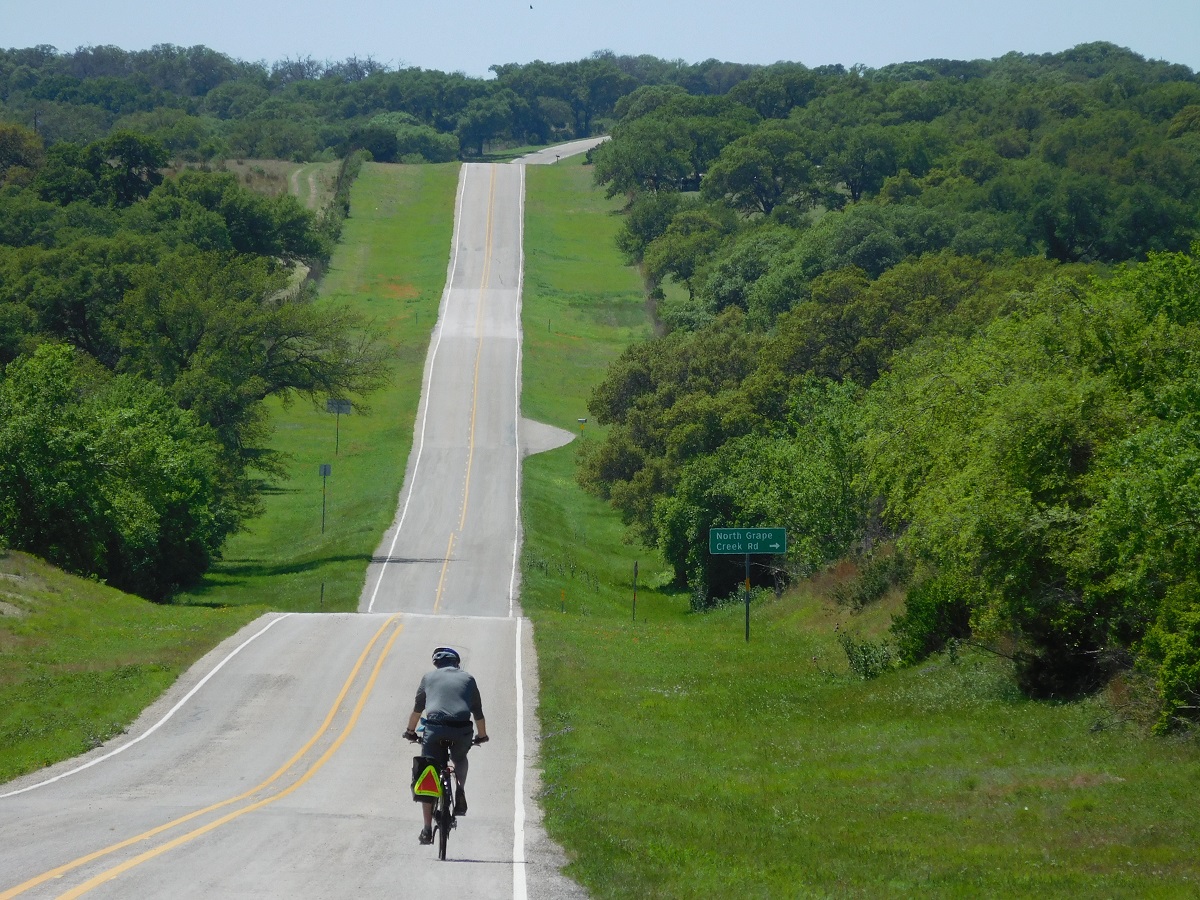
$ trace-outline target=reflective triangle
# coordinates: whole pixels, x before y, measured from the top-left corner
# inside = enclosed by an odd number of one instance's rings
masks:
[[[426,796],[436,798],[441,796],[441,788],[436,767],[432,765],[428,765],[417,780],[413,788],[414,795],[421,796]]]

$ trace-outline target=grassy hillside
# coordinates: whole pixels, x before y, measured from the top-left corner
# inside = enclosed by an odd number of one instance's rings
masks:
[[[34,557],[18,552],[0,552],[0,782],[86,751],[119,734],[193,662],[224,638],[263,612],[263,607],[250,605],[236,609],[180,608],[159,605],[62,572]]]
[[[598,897],[1195,896],[1200,884],[1200,819],[1193,811],[1200,756],[1194,740],[1149,738],[1126,681],[1108,695],[1070,704],[1032,703],[1015,694],[1003,660],[969,650],[866,683],[849,671],[838,635],[876,636],[888,628],[891,610],[885,602],[854,616],[829,600],[836,573],[754,604],[751,643],[744,642],[741,607],[691,614],[685,597],[664,588],[665,568],[653,555],[622,540],[623,529],[610,511],[575,487],[571,446],[527,461],[523,502],[526,534],[522,604],[535,621],[540,670],[547,825],[573,858],[569,871]],[[613,248],[614,217],[583,171],[558,167],[528,173],[525,404],[560,423],[581,415],[601,367],[638,329],[636,279]],[[632,571],[636,560],[641,578],[633,622]]]

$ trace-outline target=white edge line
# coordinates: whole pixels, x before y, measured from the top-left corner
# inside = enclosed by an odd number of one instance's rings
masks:
[[[522,672],[522,620],[519,616],[516,620],[515,676],[516,691],[516,762],[514,784],[513,900],[526,900],[527,896],[525,846],[524,768],[525,764],[525,753]]]
[[[101,756],[97,757],[70,770],[53,777],[26,787],[0,795],[0,799],[15,796],[53,783],[91,767],[124,751],[150,736],[171,718],[181,708],[227,663],[253,641],[279,622],[294,614],[284,613],[274,619],[231,652],[206,675],[156,723],[146,731],[137,737]]]
[[[422,391],[423,408],[418,438],[417,453],[400,516],[396,523],[393,538],[384,561],[380,565],[379,574],[366,611],[371,613],[387,569],[388,561],[392,556],[404,523],[417,480],[423,449],[428,414],[431,401],[432,379],[442,335],[444,318],[440,308],[436,328],[437,334]],[[461,207],[464,194],[468,167],[464,164],[461,168],[455,209],[451,259],[441,305],[448,307],[457,266],[461,217]]]
[[[524,777],[525,753],[522,642],[522,620],[519,616],[516,620],[515,658],[516,722],[516,755],[514,792],[513,900],[527,900],[525,848],[525,798]],[[516,578],[520,537],[520,480],[522,456],[520,441],[520,384],[523,335],[521,327],[521,318],[524,260],[523,233],[525,190],[525,166],[520,166],[519,267],[516,314],[517,340],[517,359],[515,380],[516,404],[516,450],[515,529],[512,570],[509,594],[509,616],[513,615],[515,599]]]
[[[514,429],[516,448],[514,503],[514,538],[509,593],[509,616],[514,613],[519,550],[521,540],[520,517],[520,500],[522,457],[520,434],[521,406],[520,401],[523,335],[522,322],[524,253],[523,236],[525,193],[525,166],[519,166],[520,179],[518,234],[519,263],[515,318],[517,341],[514,387],[515,400]]]

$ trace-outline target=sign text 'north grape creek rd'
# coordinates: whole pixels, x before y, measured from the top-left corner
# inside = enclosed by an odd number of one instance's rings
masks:
[[[709,528],[709,553],[714,554],[782,554],[786,552],[786,528]]]

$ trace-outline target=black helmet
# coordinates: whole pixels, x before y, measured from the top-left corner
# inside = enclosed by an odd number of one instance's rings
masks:
[[[432,660],[435,667],[452,666],[458,666],[461,661],[460,654],[452,648],[446,647],[438,647],[433,651]]]

